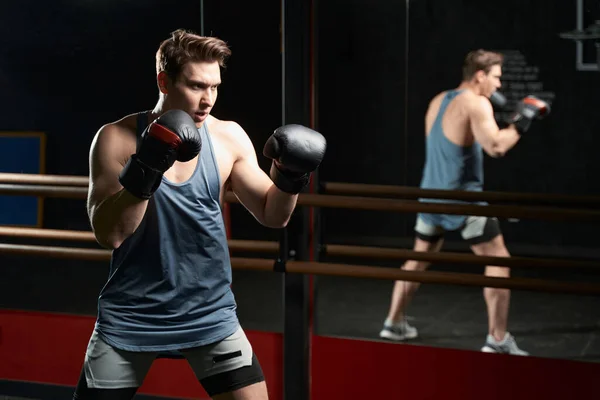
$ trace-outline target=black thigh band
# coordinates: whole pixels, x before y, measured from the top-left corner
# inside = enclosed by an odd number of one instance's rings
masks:
[[[428,235],[423,234],[417,231],[415,231],[415,233],[416,237],[420,239],[429,243],[436,243],[444,237],[443,232],[442,234]]]
[[[483,232],[478,236],[470,238],[466,240],[469,245],[475,245],[489,242],[495,238],[502,233],[499,222],[497,218],[487,218],[484,227]]]
[[[265,380],[262,369],[255,354],[252,355],[252,364],[248,366],[210,376],[200,380],[200,382],[208,395],[212,397],[219,394],[231,392],[233,391]]]

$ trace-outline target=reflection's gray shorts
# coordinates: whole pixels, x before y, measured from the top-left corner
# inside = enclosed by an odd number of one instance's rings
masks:
[[[489,242],[501,233],[498,219],[494,217],[474,216],[469,216],[466,220],[464,226],[460,229],[460,233],[463,239],[467,241],[471,245]],[[439,226],[430,225],[418,217],[415,226],[415,230],[417,237],[428,242],[436,242],[442,238],[446,230]]]

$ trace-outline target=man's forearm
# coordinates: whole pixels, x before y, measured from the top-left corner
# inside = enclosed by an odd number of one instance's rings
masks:
[[[128,238],[138,227],[144,217],[147,207],[148,201],[137,198],[125,190],[121,190],[105,199],[98,205],[92,208],[90,218],[95,236],[99,244],[110,249],[118,248],[124,240]]]
[[[295,208],[297,202],[298,196],[297,194],[290,194],[282,191],[274,185],[269,190],[266,197],[263,224],[270,227],[277,228],[281,228],[286,226]]]
[[[508,127],[500,130],[497,137],[495,141],[495,151],[503,155],[515,146],[520,139],[520,135],[514,126],[515,125],[509,125]]]

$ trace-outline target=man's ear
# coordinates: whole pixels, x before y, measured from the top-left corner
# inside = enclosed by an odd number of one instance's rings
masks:
[[[477,83],[480,83],[485,79],[486,75],[485,71],[481,70],[477,70],[475,74],[475,79]]]
[[[168,77],[164,71],[161,71],[157,76],[157,81],[158,87],[161,93],[166,94],[168,93],[167,86]]]

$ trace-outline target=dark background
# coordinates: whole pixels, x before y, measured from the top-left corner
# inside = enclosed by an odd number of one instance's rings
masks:
[[[539,68],[537,79],[552,105],[552,116],[536,125],[503,159],[485,158],[485,188],[494,191],[597,195],[600,188],[597,152],[600,142],[596,92],[600,82],[600,73],[575,70],[575,42],[559,38],[558,33],[575,29],[575,2],[507,0],[500,3],[471,0],[421,0],[412,2],[381,0],[315,0],[316,126],[328,139],[328,151],[319,173],[322,181],[419,186],[424,156],[423,120],[428,101],[438,92],[459,85],[463,55],[475,48],[520,51],[528,65]],[[253,140],[264,170],[270,166],[261,154],[264,141],[281,122],[280,1],[251,2],[239,0],[215,1],[194,1],[35,1],[4,1],[0,21],[0,130],[47,132],[46,174],[88,175],[88,150],[94,134],[103,125],[130,113],[152,108],[157,100],[154,59],[157,46],[174,29],[185,28],[222,38],[230,44],[233,54],[224,72],[214,116],[239,122]],[[108,272],[106,263],[1,256],[0,306],[95,314],[96,295]],[[554,253],[577,257],[596,257],[597,236],[594,224],[524,220],[513,223],[501,220],[509,250],[517,254],[545,255]],[[413,215],[324,208],[321,216],[324,241],[412,247]],[[83,200],[45,199],[44,228],[90,230]],[[240,206],[232,205],[233,238],[277,239],[277,232],[262,227]],[[600,17],[600,7],[586,6],[586,24]],[[459,242],[448,244],[465,250]]]

